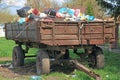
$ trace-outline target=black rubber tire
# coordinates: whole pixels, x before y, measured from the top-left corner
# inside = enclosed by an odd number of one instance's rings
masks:
[[[15,46],[13,49],[12,59],[13,65],[13,67],[19,67],[24,65],[24,57],[25,55],[21,47],[19,46]]]
[[[37,73],[38,75],[43,74],[48,74],[50,71],[50,60],[48,55],[46,51],[42,50],[40,50],[37,55],[36,60],[36,67]]]
[[[101,48],[100,47],[96,47],[94,51],[93,50],[92,54],[89,55],[89,58],[90,62],[89,66],[97,69],[100,69],[104,67],[105,63],[103,52]]]
[[[66,49],[64,56],[63,54],[63,59],[69,59],[69,49]]]

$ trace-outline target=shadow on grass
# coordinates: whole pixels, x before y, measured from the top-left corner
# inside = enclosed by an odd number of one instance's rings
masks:
[[[37,75],[36,72],[36,59],[34,58],[30,59],[32,58],[27,58],[29,59],[25,59],[25,61],[24,66],[19,67],[15,68],[10,68],[8,67],[12,65],[12,61],[10,60],[4,61],[0,61],[0,64],[4,64],[6,65],[2,68],[5,69],[3,68],[8,68],[9,71],[10,69],[10,71],[19,75]],[[66,64],[63,65],[59,64],[52,64],[51,67],[51,69],[50,69],[52,73],[57,72],[63,73],[66,74],[71,74],[74,70],[75,68]],[[9,66],[6,64],[9,63]]]
[[[75,67],[71,66],[66,64],[67,65],[61,64],[55,64],[51,65],[51,72],[61,72],[65,74],[70,74],[74,71]]]

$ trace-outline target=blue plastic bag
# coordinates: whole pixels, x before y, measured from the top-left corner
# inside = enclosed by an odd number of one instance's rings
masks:
[[[95,17],[94,16],[86,15],[85,18],[89,21],[93,21]]]
[[[89,20],[92,21],[93,21],[95,17],[93,16],[89,16]]]
[[[59,8],[58,13],[67,14],[71,15],[69,16],[74,16],[74,12],[76,12],[74,10],[66,7],[64,7],[60,9]]]
[[[74,16],[75,11],[72,9],[68,9],[68,14],[72,16]]]
[[[19,18],[21,19],[17,22],[20,24],[24,24],[22,23],[26,22],[26,18]]]
[[[57,11],[60,13],[64,13],[62,14],[67,13],[68,8],[66,7],[62,7],[64,8],[61,8]]]

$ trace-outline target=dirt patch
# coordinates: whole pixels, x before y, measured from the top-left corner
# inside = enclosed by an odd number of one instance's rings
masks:
[[[0,57],[0,61],[10,61],[13,60],[9,57]]]
[[[0,76],[2,76],[4,78],[13,79],[18,78],[24,76],[28,76],[37,75],[36,72],[36,67],[35,63],[31,63],[29,64],[25,64],[25,65],[21,67],[14,68],[10,67],[12,66],[12,64],[8,65],[9,64],[0,64]]]
[[[0,75],[5,78],[13,78],[11,79],[17,78],[23,76],[28,76],[37,75],[36,72],[36,63],[34,62],[30,62],[24,65],[25,66],[15,68],[11,68],[11,66],[12,64],[7,65],[9,64],[0,64]],[[69,74],[74,71],[74,69],[66,66],[67,67],[65,67],[61,65],[57,65],[59,64],[55,65],[52,65],[51,68],[51,72],[62,72],[66,74]],[[48,78],[44,79],[46,80],[57,80],[60,78],[58,77],[50,77]]]
[[[19,75],[15,73],[11,70],[9,70],[9,69],[4,67],[0,67],[0,75],[5,78],[14,78],[19,76]]]
[[[25,65],[21,67],[13,68],[11,60],[11,58],[5,57],[1,58],[0,59],[0,63],[1,61],[0,68],[0,75],[5,78],[13,78],[11,79],[22,76],[23,75],[36,75],[36,71],[35,62],[31,62],[26,64],[25,62]]]
[[[27,64],[23,65],[25,66],[19,67],[12,69],[11,70],[20,75],[37,75],[36,72],[36,66],[35,62],[33,63],[34,62]]]

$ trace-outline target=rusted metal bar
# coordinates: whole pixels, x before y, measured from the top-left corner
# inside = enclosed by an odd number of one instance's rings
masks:
[[[87,67],[84,66],[83,64],[80,63],[82,61],[78,59],[60,59],[60,60],[55,59],[51,61],[52,62],[52,64],[60,64],[60,63],[64,63],[71,66],[71,65],[86,73],[87,74],[97,80],[102,80],[102,77],[99,74],[96,74],[95,72],[87,68]],[[79,61],[80,61],[80,62]]]
[[[102,80],[101,76],[98,74],[97,74],[83,65],[81,64],[76,60],[72,60],[73,64],[75,64],[75,66],[79,69],[83,71],[90,76],[96,79],[97,80]]]

